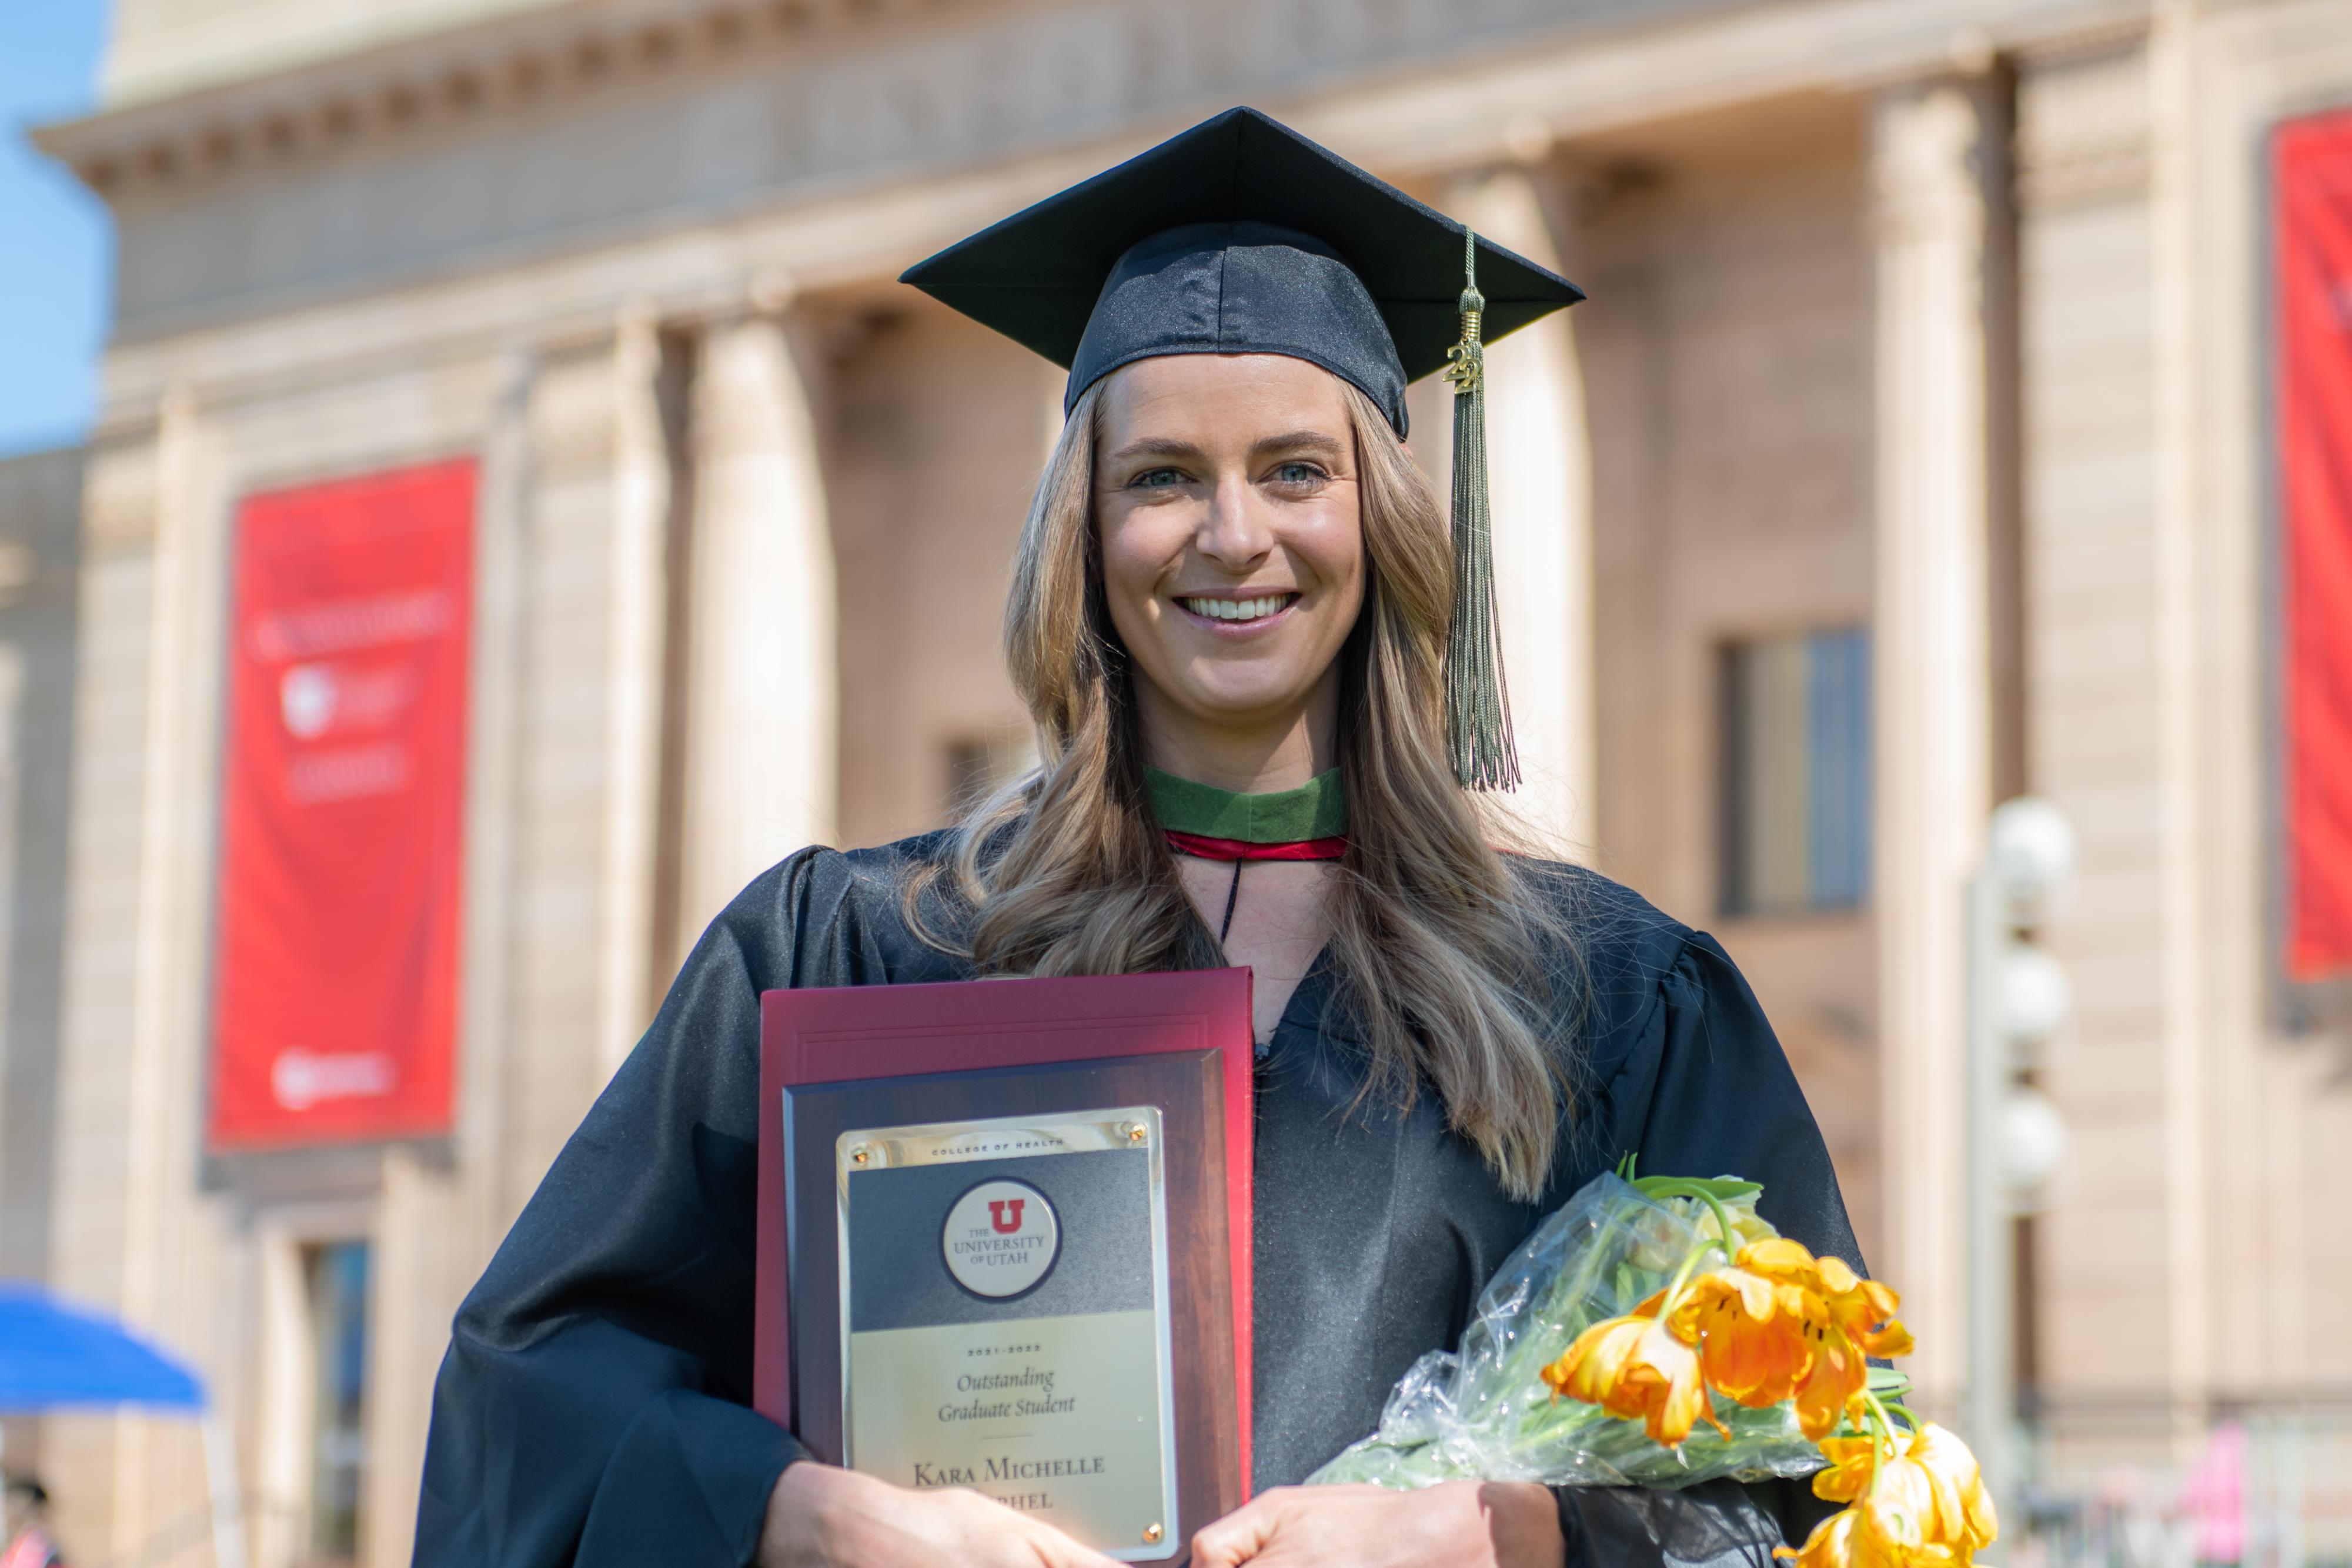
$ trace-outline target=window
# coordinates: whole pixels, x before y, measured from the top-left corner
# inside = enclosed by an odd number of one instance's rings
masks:
[[[311,1563],[351,1563],[358,1557],[367,1470],[367,1375],[370,1349],[367,1313],[371,1265],[370,1248],[365,1241],[338,1241],[304,1248],[303,1261],[310,1332],[313,1383],[310,1547]]]
[[[1870,837],[1870,689],[1868,633],[1857,627],[1734,643],[1722,653],[1722,904],[1728,915],[1770,915],[1852,909],[1868,895]]]

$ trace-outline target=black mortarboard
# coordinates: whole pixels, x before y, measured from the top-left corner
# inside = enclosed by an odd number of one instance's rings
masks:
[[[982,231],[907,270],[902,279],[1071,371],[1065,409],[1104,374],[1130,361],[1171,352],[1280,352],[1314,361],[1360,387],[1404,434],[1403,384],[1442,369],[1459,338],[1458,303],[1464,278],[1465,226],[1256,110],[1237,107]],[[1480,238],[1477,261],[1488,341],[1584,297],[1563,277]]]
[[[1280,353],[1314,362],[1362,390],[1402,437],[1407,427],[1404,385],[1443,368],[1456,390],[1454,529],[1456,557],[1455,609],[1447,660],[1449,727],[1456,774],[1465,785],[1507,788],[1517,780],[1493,613],[1484,444],[1482,344],[1584,298],[1568,280],[1499,246],[1255,110],[1238,107],[983,230],[907,270],[902,279],[1069,370],[1065,411],[1106,373],[1136,360],[1174,353]]]

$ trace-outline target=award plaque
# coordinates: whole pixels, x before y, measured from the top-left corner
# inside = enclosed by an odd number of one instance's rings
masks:
[[[1048,1523],[1105,1554],[1130,1561],[1181,1562],[1192,1531],[1245,1499],[1246,1405],[1245,1230],[1236,1245],[1231,1105],[1240,1089],[1246,1158],[1247,977],[1214,974],[771,993],[763,1131],[757,1403],[818,1457],[914,1490],[965,1486]],[[790,1057],[823,1041],[837,1018],[856,1019],[857,1049],[824,1073]],[[1026,1040],[989,1039],[990,1020],[1026,1019]],[[1138,1003],[1195,1002],[1171,1017],[1136,1010]],[[1207,994],[1215,1022],[1198,1010],[1204,980],[1222,983]],[[978,1061],[960,1071],[887,1071]],[[875,1029],[891,1030],[896,1047],[875,1047]]]

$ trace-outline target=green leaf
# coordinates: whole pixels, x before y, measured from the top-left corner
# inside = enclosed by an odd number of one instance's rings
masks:
[[[1660,1197],[1659,1188],[1704,1191],[1719,1202],[1729,1204],[1751,1198],[1762,1193],[1761,1184],[1733,1177],[1703,1178],[1652,1176],[1633,1179],[1631,1184],[1646,1197]]]
[[[1910,1392],[1914,1385],[1911,1377],[1900,1369],[1871,1367],[1867,1375],[1867,1387],[1869,1392],[1883,1399],[1897,1398]]]

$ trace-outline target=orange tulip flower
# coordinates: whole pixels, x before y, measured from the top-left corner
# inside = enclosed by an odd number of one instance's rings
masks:
[[[1853,1505],[1816,1528],[1801,1552],[1780,1548],[1775,1555],[1796,1558],[1801,1568],[1969,1568],[1974,1552],[1996,1539],[1997,1528],[1972,1456],[1953,1434],[1928,1424],[1909,1437],[1830,1438],[1822,1445],[1832,1466],[1814,1477],[1815,1493],[1830,1500],[1850,1500]]]
[[[1930,1422],[1921,1427],[1909,1446],[1908,1458],[1928,1476],[1937,1505],[1932,1535],[1951,1544],[1963,1559],[1998,1538],[1998,1521],[1992,1501],[1982,1482],[1979,1467],[1971,1451],[1955,1434]]]
[[[1603,1321],[1584,1331],[1559,1360],[1543,1369],[1541,1376],[1556,1394],[1596,1405],[1622,1419],[1642,1418],[1652,1440],[1672,1448],[1685,1441],[1697,1420],[1704,1419],[1727,1438],[1731,1435],[1714,1413],[1701,1373],[1697,1353],[1655,1318],[1634,1315]]]
[[[1639,1412],[1616,1410],[1611,1403],[1629,1361],[1653,1320],[1639,1312],[1594,1323],[1581,1333],[1559,1359],[1544,1367],[1539,1375],[1555,1395],[1602,1406],[1613,1414],[1629,1415]]]
[[[1801,1316],[1792,1314],[1770,1279],[1737,1265],[1696,1277],[1676,1309],[1671,1324],[1679,1338],[1698,1347],[1703,1375],[1712,1386],[1749,1408],[1764,1408],[1790,1398],[1809,1370],[1812,1354]]]

